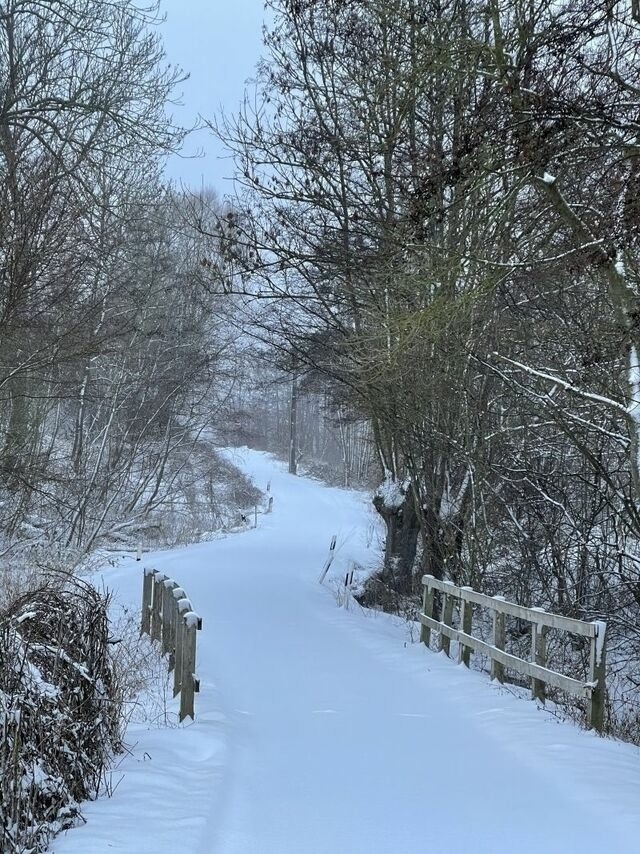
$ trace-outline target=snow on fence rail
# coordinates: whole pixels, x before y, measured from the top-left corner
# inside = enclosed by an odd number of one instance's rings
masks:
[[[195,675],[196,655],[196,632],[202,628],[202,619],[193,611],[191,603],[184,590],[177,582],[154,569],[144,568],[141,633],[148,634],[152,641],[160,641],[163,654],[169,655],[169,670],[174,672],[173,696],[180,694],[180,704],[179,718],[182,722],[187,716],[194,720],[194,696],[199,690],[199,681]]]
[[[418,619],[422,623],[420,641],[429,646],[432,629],[439,633],[439,649],[450,656],[450,640],[458,641],[458,660],[468,668],[471,650],[485,654],[491,659],[491,678],[504,682],[504,667],[531,678],[532,698],[545,702],[545,685],[551,685],[574,696],[587,697],[589,701],[589,726],[601,733],[603,729],[605,695],[606,623],[602,621],[587,622],[547,612],[541,608],[529,608],[506,601],[504,597],[481,594],[468,587],[459,587],[450,582],[438,580],[426,574],[422,579],[424,589],[423,610]],[[588,638],[590,643],[590,661],[587,681],[583,682],[546,668],[546,635],[551,628]],[[531,661],[505,652],[505,615],[515,617],[531,623]],[[491,611],[493,616],[493,630],[492,643],[487,643],[472,635],[472,618],[474,604]],[[441,620],[433,619],[435,590],[442,594]],[[459,629],[453,627],[453,611],[456,600],[459,608]]]

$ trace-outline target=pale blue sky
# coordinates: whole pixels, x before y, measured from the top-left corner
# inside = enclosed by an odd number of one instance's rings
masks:
[[[222,106],[227,111],[234,112],[242,98],[245,81],[252,77],[261,51],[262,23],[264,15],[263,0],[161,0],[161,8],[168,18],[161,29],[169,62],[179,65],[192,76],[180,87],[183,106],[173,110],[176,120],[185,125],[191,125],[199,113],[212,118]],[[196,159],[171,158],[167,168],[169,177],[197,188],[204,182],[205,186],[213,186],[222,195],[231,191],[232,162],[224,157],[224,151],[208,131],[202,131],[188,140],[184,152],[191,155],[200,149],[205,149],[205,157]]]

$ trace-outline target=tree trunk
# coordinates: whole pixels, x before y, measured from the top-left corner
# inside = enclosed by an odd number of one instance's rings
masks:
[[[385,522],[386,534],[383,575],[382,580],[398,593],[408,593],[412,592],[413,570],[417,548],[419,529],[419,522],[415,507],[413,492],[409,488],[401,505],[390,507],[386,505],[382,496],[376,495],[373,500],[374,506]]]
[[[298,394],[296,377],[294,376],[292,380],[291,390],[290,411],[289,460],[289,466],[288,470],[290,474],[297,474],[297,426],[298,404]]]

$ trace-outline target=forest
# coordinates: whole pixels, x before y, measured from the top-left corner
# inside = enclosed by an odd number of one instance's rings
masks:
[[[129,0],[4,0],[0,7],[0,547],[4,650],[11,648],[11,602],[49,573],[73,572],[100,548],[187,542],[229,525],[255,498],[250,486],[216,453],[216,447],[247,444],[287,458],[290,472],[303,471],[343,487],[367,489],[385,530],[383,563],[359,593],[363,604],[416,616],[423,573],[578,619],[606,619],[609,629],[607,726],[609,733],[640,743],[640,4],[626,0],[269,0],[262,58],[237,112],[202,118],[234,157],[233,193],[194,192],[166,181],[164,164],[190,131],[172,120],[171,101],[185,74],[167,63],[157,26],[161,10]],[[570,643],[550,642],[551,656],[578,670],[587,652],[576,637]]]
[[[640,210],[638,8],[626,2],[440,2],[332,0],[333,2],[276,2],[256,85],[239,114],[211,123],[235,155],[241,190],[221,229],[235,264],[229,289],[241,295],[256,340],[278,355],[300,397],[323,388],[339,438],[346,483],[353,473],[379,482],[372,500],[386,527],[384,564],[363,599],[392,606],[415,598],[423,573],[581,619],[606,618],[610,631],[609,724],[614,732],[638,738],[640,559],[638,540],[640,377],[638,306],[638,232]],[[578,659],[584,654],[577,640],[556,655]]]

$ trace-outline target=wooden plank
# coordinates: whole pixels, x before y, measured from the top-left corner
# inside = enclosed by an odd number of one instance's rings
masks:
[[[537,623],[532,623],[531,636],[531,661],[546,668],[546,635],[548,631],[548,627]],[[532,699],[538,700],[544,704],[546,699],[545,684],[542,680],[532,677],[531,684],[531,689]],[[533,609],[541,613],[544,613],[543,609]]]
[[[442,611],[442,621],[441,625],[447,626],[451,626],[453,613],[454,598],[446,594],[443,594]],[[441,631],[439,638],[439,650],[444,652],[449,658],[450,654],[450,644],[451,636],[446,632]]]
[[[604,729],[604,718],[606,694],[605,676],[606,668],[606,634],[607,624],[603,621],[594,622],[597,632],[596,636],[591,642],[589,672],[589,677],[593,687],[589,711],[589,726],[601,734]]]
[[[173,596],[173,590],[178,587],[178,583],[171,579],[166,579],[163,583],[162,620],[162,654],[172,653],[174,644],[173,631],[173,615],[176,609],[176,601]]]
[[[154,575],[156,571],[145,567],[144,571],[143,584],[142,611],[141,616],[141,634],[150,634],[151,618],[151,610],[153,590]]]
[[[465,599],[461,599],[460,620],[460,625],[461,631],[467,635],[471,635],[472,629],[472,624],[473,604]],[[470,660],[471,648],[460,642],[458,650],[458,661],[467,667],[470,665]],[[471,590],[471,588],[461,588],[464,590]]]
[[[153,641],[159,641],[161,637],[161,622],[162,604],[163,588],[162,583],[165,579],[164,575],[160,573],[155,573],[153,577],[153,592],[151,612],[151,627],[150,636]]]
[[[579,620],[547,612],[542,613],[533,608],[529,608],[484,594],[471,589],[458,587],[450,582],[437,580],[433,576],[425,575],[421,582],[456,598],[462,599],[492,610],[496,607],[496,601],[500,602],[498,608],[502,613],[529,621],[589,638],[595,637],[596,631],[594,623]]]
[[[183,629],[184,639],[182,659],[182,675],[179,720],[183,721],[187,716],[194,720],[194,707],[196,652],[197,616],[192,611],[183,616]]]
[[[423,613],[431,618],[433,617],[434,597],[434,589],[425,584],[423,595]],[[430,644],[431,629],[423,623],[421,625],[420,642],[425,644],[428,648]]]
[[[534,663],[525,661],[515,656],[498,649],[487,643],[428,617],[420,613],[419,620],[427,625],[432,629],[445,635],[450,639],[463,642],[477,652],[482,653],[524,676],[535,677],[550,685],[575,696],[590,696],[594,686],[555,672]]]
[[[174,698],[181,691],[182,683],[183,657],[185,627],[183,618],[179,616],[176,608],[175,650],[174,659],[174,670],[173,693]]]
[[[505,643],[505,614],[497,610],[493,610],[493,645],[496,649],[504,651]],[[495,679],[501,683],[504,683],[504,665],[494,658],[491,658],[491,679]]]

